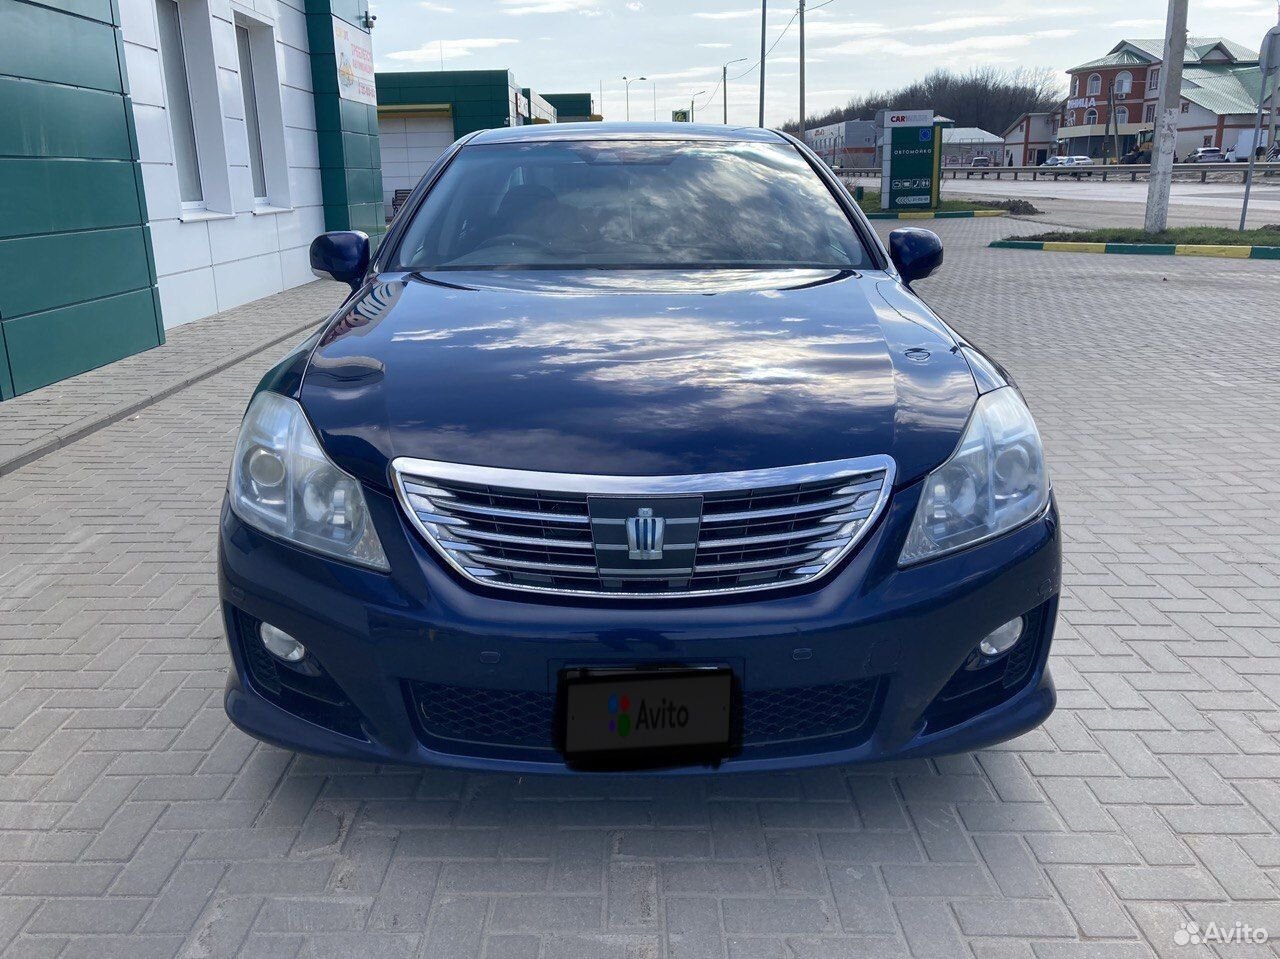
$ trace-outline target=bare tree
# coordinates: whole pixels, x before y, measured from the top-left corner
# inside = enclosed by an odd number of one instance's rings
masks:
[[[962,74],[946,70],[934,71],[923,78],[896,90],[874,91],[851,99],[845,106],[808,118],[806,126],[810,128],[852,119],[870,119],[881,109],[931,109],[962,127],[978,127],[1000,134],[1024,112],[1046,112],[1061,102],[1064,94],[1061,80],[1049,68],[1022,68],[1007,70],[994,67],[979,67]],[[783,128],[793,133],[798,131],[800,125],[792,119]]]

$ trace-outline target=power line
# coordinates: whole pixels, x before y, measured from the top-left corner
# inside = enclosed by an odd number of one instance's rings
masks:
[[[703,105],[697,109],[704,109],[714,98],[717,92],[718,92],[723,81],[723,75],[722,78],[717,81],[716,85],[710,93]]]
[[[766,51],[764,59],[766,59],[786,36],[792,26],[798,18],[799,12],[797,8],[779,35]],[[734,81],[741,79],[755,72],[763,60],[757,59],[750,68],[739,74],[727,79]],[[836,0],[823,0],[823,2],[808,7],[808,13],[831,4]],[[721,83],[717,81],[717,85],[700,109],[704,108],[714,97]]]
[[[786,35],[792,25],[798,17],[798,9],[789,21],[780,35],[768,49],[765,54],[765,60],[769,54],[771,54],[776,47]],[[729,79],[735,81],[751,74],[760,66],[761,61],[759,58],[752,66],[742,73]],[[832,2],[832,0],[826,0],[826,2]]]

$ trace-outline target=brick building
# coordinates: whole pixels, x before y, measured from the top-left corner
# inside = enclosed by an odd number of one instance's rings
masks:
[[[1057,152],[1066,155],[1104,156],[1115,156],[1113,135],[1118,134],[1121,155],[1131,149],[1143,134],[1153,129],[1161,91],[1163,40],[1122,40],[1107,55],[1069,70],[1070,84],[1068,97],[1056,115],[1050,117],[1050,129],[1056,123]],[[1233,148],[1243,132],[1251,133],[1262,85],[1257,51],[1223,38],[1189,38],[1183,68],[1181,114],[1178,127],[1177,152],[1180,158],[1202,146],[1217,146],[1226,151]],[[1112,101],[1115,109],[1114,126],[1107,128]]]

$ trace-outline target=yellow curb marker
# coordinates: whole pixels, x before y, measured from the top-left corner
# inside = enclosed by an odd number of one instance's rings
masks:
[[[1250,258],[1251,248],[1246,246],[1189,244],[1180,244],[1175,246],[1175,255],[1215,257],[1224,258]]]

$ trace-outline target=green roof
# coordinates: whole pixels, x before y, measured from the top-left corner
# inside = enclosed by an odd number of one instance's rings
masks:
[[[1122,50],[1072,68],[1069,72],[1073,72],[1088,69],[1102,68],[1119,66],[1142,65],[1150,63],[1151,61],[1128,50]]]
[[[1161,39],[1126,39],[1117,44],[1106,56],[1077,66],[1067,72],[1073,72],[1088,69],[1133,65],[1143,65],[1159,61],[1163,58],[1165,41]],[[1232,61],[1242,63],[1257,63],[1259,56],[1257,51],[1229,39],[1218,37],[1208,38],[1188,38],[1184,61],[1186,65],[1199,64],[1217,48]]]
[[[1198,66],[1190,65],[1184,68],[1182,91],[1183,98],[1219,115],[1240,114],[1251,114],[1257,111],[1259,95],[1262,85],[1260,68],[1256,65],[1240,66],[1220,65]]]

